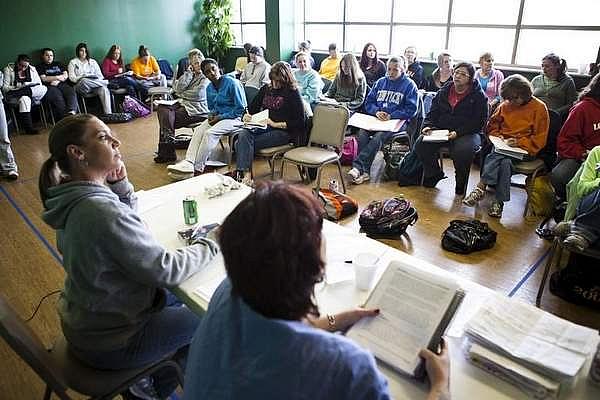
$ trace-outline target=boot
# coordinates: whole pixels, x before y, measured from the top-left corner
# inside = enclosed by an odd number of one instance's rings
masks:
[[[31,113],[29,112],[19,112],[23,126],[23,128],[26,134],[38,134],[39,130],[33,128],[32,118],[31,117]]]
[[[177,157],[174,144],[171,142],[159,142],[158,147],[157,155],[154,159],[154,162],[159,163],[165,163],[177,161]]]

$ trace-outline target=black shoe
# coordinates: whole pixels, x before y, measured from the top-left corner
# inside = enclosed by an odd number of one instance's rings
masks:
[[[438,175],[431,177],[425,177],[423,181],[423,186],[429,188],[434,188],[440,180],[447,178],[443,173],[439,173]]]
[[[177,160],[177,156],[168,156],[157,154],[153,159],[155,163],[167,163],[174,162]]]

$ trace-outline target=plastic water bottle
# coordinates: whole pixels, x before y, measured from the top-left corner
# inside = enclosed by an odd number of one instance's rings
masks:
[[[337,181],[338,180],[332,179],[329,182],[328,189],[334,192],[340,191],[339,190],[339,185]]]

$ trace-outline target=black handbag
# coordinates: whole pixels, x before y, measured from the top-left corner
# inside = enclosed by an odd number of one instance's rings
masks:
[[[488,224],[475,219],[468,220],[452,220],[449,227],[442,233],[442,247],[446,250],[457,253],[464,254],[468,254],[472,252],[492,248],[496,241],[497,233],[488,226]]]

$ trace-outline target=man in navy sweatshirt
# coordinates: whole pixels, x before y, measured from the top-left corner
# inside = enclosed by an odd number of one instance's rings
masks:
[[[407,121],[416,114],[418,97],[417,86],[405,73],[406,65],[406,59],[402,56],[392,56],[387,63],[387,74],[376,82],[365,100],[364,107],[367,114],[374,116],[380,120],[385,121],[396,119]],[[372,162],[384,143],[392,136],[394,132],[388,131],[381,131],[377,132],[361,129],[358,134],[359,154],[353,162],[353,168],[348,172],[354,184],[360,184],[371,179],[369,174]]]

